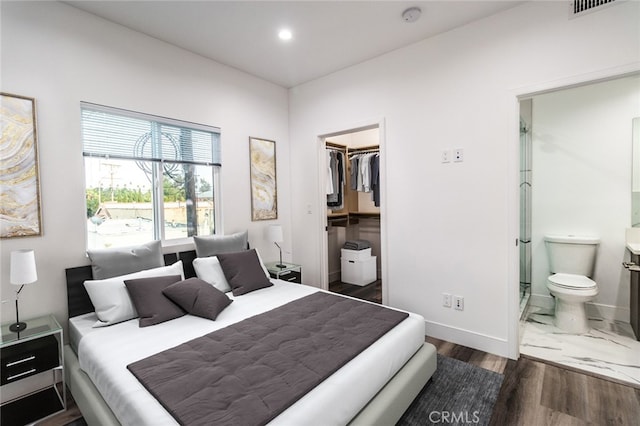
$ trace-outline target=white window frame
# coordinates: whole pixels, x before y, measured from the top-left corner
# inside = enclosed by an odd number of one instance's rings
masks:
[[[81,111],[83,115],[85,111],[100,112],[130,118],[138,119],[150,122],[152,126],[152,134],[155,140],[157,133],[153,129],[159,125],[164,125],[208,133],[217,134],[217,141],[212,141],[211,152],[211,157],[202,161],[182,161],[178,159],[168,159],[168,161],[180,164],[194,164],[202,166],[210,166],[212,170],[212,188],[214,212],[214,234],[223,234],[221,181],[221,130],[216,127],[189,122],[111,107],[81,101]],[[99,152],[101,147],[92,146],[88,153],[84,132],[82,138],[83,146],[83,156],[108,158],[126,160],[135,160],[150,161],[152,170],[152,186],[153,236],[154,240],[160,240],[164,246],[176,246],[192,242],[192,237],[166,239],[165,226],[164,190],[163,183],[164,173],[163,169],[164,159],[139,158],[134,155],[109,155],[107,147],[106,152]],[[81,126],[84,130],[85,117],[81,115]],[[153,150],[157,151],[158,144],[153,143]],[[87,247],[88,245],[88,229],[87,231]],[[85,180],[85,194],[87,189]]]

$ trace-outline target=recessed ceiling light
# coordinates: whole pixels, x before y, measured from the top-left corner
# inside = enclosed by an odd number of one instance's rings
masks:
[[[280,39],[286,41],[292,39],[292,33],[290,30],[286,29],[283,29],[279,31],[278,36]]]

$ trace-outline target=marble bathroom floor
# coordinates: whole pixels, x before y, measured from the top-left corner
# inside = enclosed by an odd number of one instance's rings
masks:
[[[520,315],[520,319],[524,321],[524,315],[526,315],[526,309],[527,309],[531,291],[530,290],[530,284],[526,284],[520,283],[520,302],[519,307]]]
[[[553,325],[553,311],[544,308],[530,307],[526,320],[521,328],[521,334],[520,353],[529,357],[547,361],[608,377],[620,382],[640,388],[640,341],[636,340],[630,324],[617,321],[610,321],[590,317],[589,322],[592,328],[590,332],[580,335],[574,335],[564,332]]]

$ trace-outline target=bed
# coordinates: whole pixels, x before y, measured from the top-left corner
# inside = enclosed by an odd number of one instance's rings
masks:
[[[68,386],[88,425],[105,425],[178,424],[163,402],[158,401],[127,367],[141,360],[162,354],[194,340],[241,323],[257,315],[266,315],[319,293],[327,293],[317,288],[270,279],[271,286],[236,296],[228,292],[231,302],[214,321],[194,315],[186,315],[148,327],[140,327],[138,317],[103,327],[96,327],[96,313],[100,309],[94,307],[83,283],[95,277],[90,265],[66,269],[69,307],[69,344],[65,346],[65,371]],[[351,424],[355,425],[394,424],[400,417],[432,375],[436,368],[436,352],[433,346],[424,342],[424,319],[418,315],[410,314],[408,316],[348,362],[269,421],[270,425],[310,424],[327,425]],[[184,279],[197,276],[193,262],[200,257],[196,250],[163,255],[163,263],[167,265],[181,264]]]

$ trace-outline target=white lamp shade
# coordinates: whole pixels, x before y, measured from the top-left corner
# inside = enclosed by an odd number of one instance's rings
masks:
[[[11,252],[10,265],[10,282],[15,285],[29,284],[37,281],[37,274],[34,250],[30,249],[25,249]]]
[[[282,242],[283,240],[283,230],[281,225],[271,225],[268,230],[268,234],[267,236],[268,240],[275,243]]]

